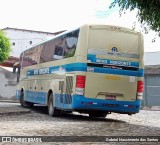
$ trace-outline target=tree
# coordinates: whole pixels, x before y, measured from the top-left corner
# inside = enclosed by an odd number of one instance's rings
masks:
[[[121,15],[123,11],[124,13],[126,9],[132,11],[136,9],[138,9],[137,17],[139,22],[144,26],[144,30],[150,29],[158,33],[160,37],[160,0],[115,0],[111,3],[110,8],[116,7],[115,6],[117,3],[120,8],[120,10],[119,11]],[[149,26],[146,29],[145,25]]]
[[[8,39],[6,35],[1,29],[0,31],[0,62],[1,64],[4,60],[8,59],[9,55],[11,51],[11,47],[9,37]]]

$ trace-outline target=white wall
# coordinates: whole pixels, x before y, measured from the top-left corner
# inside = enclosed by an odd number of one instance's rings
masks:
[[[160,65],[160,51],[156,51],[158,52],[146,52],[144,55],[144,64],[147,65]]]
[[[55,36],[54,34],[47,33],[43,33],[31,31],[27,31],[12,29],[6,29],[5,32],[6,32],[8,37],[10,38],[11,42],[12,51],[10,55],[11,56],[19,57],[20,53],[25,50],[37,43],[46,39],[47,39],[51,38]],[[32,44],[30,44],[30,41],[32,41]],[[15,43],[15,45],[12,44]]]
[[[0,99],[6,100],[7,99],[11,99],[15,100],[16,98],[16,87],[17,81],[16,83],[17,79],[16,80],[17,76],[17,75],[12,73],[12,71],[8,71],[10,70],[3,68],[5,67],[0,67]]]

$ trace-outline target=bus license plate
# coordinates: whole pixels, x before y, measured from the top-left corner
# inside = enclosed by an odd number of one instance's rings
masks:
[[[116,100],[116,96],[112,95],[106,95],[105,99],[106,97],[106,100]]]

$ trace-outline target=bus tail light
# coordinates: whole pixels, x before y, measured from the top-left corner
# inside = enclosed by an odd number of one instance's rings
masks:
[[[144,85],[143,81],[138,81],[137,86],[137,98],[135,99],[142,99],[143,95],[143,89]]]
[[[80,75],[76,76],[76,94],[79,95],[84,95],[85,84],[86,76],[78,76]]]

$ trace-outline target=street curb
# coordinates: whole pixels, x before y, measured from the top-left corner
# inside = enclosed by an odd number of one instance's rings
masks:
[[[24,114],[31,113],[31,110],[29,108],[25,108],[21,107],[18,101],[14,100],[0,100],[0,103],[3,104],[11,104],[12,103],[17,105],[15,106],[10,105],[12,106],[6,106],[0,107],[0,116],[7,115],[15,115]]]
[[[11,108],[5,107],[7,108],[4,107],[6,110],[0,108],[0,116],[3,115],[17,115],[24,114],[31,113],[31,110],[29,109],[23,109],[23,110],[20,108],[16,108],[14,111],[13,108]]]
[[[13,100],[0,100],[0,102],[13,103],[19,103],[19,101]]]
[[[142,110],[155,111],[160,111],[160,106],[144,106],[140,109]]]
[[[32,111],[20,111],[18,112],[6,112],[0,113],[0,116],[7,115],[16,115],[27,114],[31,112]]]

